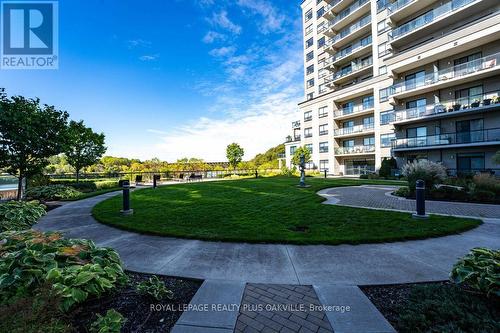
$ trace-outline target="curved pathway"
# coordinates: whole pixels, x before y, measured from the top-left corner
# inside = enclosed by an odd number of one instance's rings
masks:
[[[291,245],[228,243],[209,242],[142,235],[117,229],[98,223],[91,215],[92,207],[99,202],[119,193],[115,192],[66,204],[49,212],[35,228],[44,231],[62,231],[67,237],[92,239],[99,245],[115,248],[120,254],[126,268],[134,271],[204,279],[220,279],[260,283],[307,284],[348,284],[355,285],[415,282],[447,279],[449,271],[458,258],[474,247],[481,246],[496,248],[500,242],[500,220],[486,219],[484,225],[463,234],[425,240],[377,244],[327,246],[323,245],[299,246]]]

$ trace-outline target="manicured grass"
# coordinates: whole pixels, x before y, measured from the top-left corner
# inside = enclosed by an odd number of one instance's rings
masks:
[[[122,188],[118,187],[114,188],[111,188],[99,190],[91,192],[83,192],[78,196],[74,198],[72,198],[61,200],[62,201],[76,201],[92,197],[111,192],[118,191],[122,190]]]
[[[366,184],[394,184],[401,185],[401,182],[370,180],[308,178],[307,182],[312,187],[304,189],[297,188],[298,178],[275,177],[267,178],[183,184],[133,191],[131,197],[134,215],[125,217],[118,214],[122,203],[120,195],[99,203],[93,210],[94,216],[101,222],[125,229],[142,233],[209,240],[279,243],[312,244],[370,243],[434,237],[468,230],[481,224],[480,220],[433,216],[424,221],[412,219],[411,214],[327,205],[320,204],[324,199],[316,194],[320,189],[339,186],[346,186]]]

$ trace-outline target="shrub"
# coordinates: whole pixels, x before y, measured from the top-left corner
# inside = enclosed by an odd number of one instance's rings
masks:
[[[394,195],[401,197],[405,197],[405,198],[410,196],[410,191],[409,187],[405,186],[398,188],[394,193]]]
[[[25,192],[25,197],[29,199],[41,200],[42,201],[61,200],[74,198],[79,196],[80,192],[77,191],[73,188],[68,186],[62,185],[51,185],[47,186],[42,186],[30,188]]]
[[[492,294],[500,297],[500,251],[483,248],[474,248],[454,265],[450,275],[451,280],[459,284],[464,284],[477,290],[486,293],[488,296]]]
[[[283,166],[281,170],[281,175],[289,177],[295,176],[294,175],[297,170],[296,169],[296,167],[294,167],[291,169],[285,166]]]
[[[475,186],[475,190],[480,190],[492,192],[497,196],[500,196],[500,180],[495,177],[494,175],[484,173],[480,173],[482,174],[475,175],[472,180]]]
[[[136,287],[137,292],[142,295],[146,295],[151,297],[158,301],[162,300],[162,299],[166,298],[173,299],[173,292],[166,287],[163,281],[162,281],[156,276],[154,276],[145,281],[138,283]]]
[[[69,286],[75,287],[75,298],[83,300],[82,293],[77,290],[82,289],[90,295],[98,296],[103,289],[109,290],[118,284],[124,283],[125,279],[118,254],[112,249],[96,247],[92,241],[80,239],[64,239],[59,233],[45,233],[32,230],[17,232],[8,232],[0,233],[0,286],[0,301],[12,298],[29,295],[37,288],[50,280],[61,284],[56,290],[63,298],[63,309],[74,303],[74,299],[66,300],[68,293],[62,286],[66,281]],[[100,272],[95,265],[106,272],[102,274],[107,278],[101,280]],[[96,280],[103,284],[99,288],[90,286],[95,284]],[[78,267],[91,266],[84,269]],[[72,276],[68,280],[64,279],[68,276]]]
[[[17,231],[29,229],[35,224],[37,223],[38,219],[45,215],[45,206],[35,201],[27,202],[11,201],[6,203],[0,204],[0,232],[9,231]]]
[[[96,181],[95,184],[97,190],[101,190],[114,188],[119,187],[118,181],[112,180],[110,181]]]
[[[464,191],[452,186],[442,185],[438,188],[434,188],[430,190],[430,195],[433,199],[438,200],[447,200],[466,201],[468,198],[467,192]]]
[[[392,171],[393,169],[397,169],[397,161],[392,157],[388,159],[384,157],[383,161],[382,162],[381,167],[379,170],[379,176],[387,178],[392,176]]]
[[[477,189],[474,189],[470,194],[470,196],[473,201],[482,202],[494,202],[496,198],[495,193],[490,191]]]
[[[126,320],[120,313],[113,309],[107,311],[105,316],[101,316],[100,314],[97,314],[97,320],[91,324],[90,331],[92,333],[120,333],[122,328],[123,324]]]
[[[416,181],[420,179],[425,182],[426,191],[429,192],[437,184],[445,180],[447,176],[446,172],[446,168],[440,163],[435,163],[430,161],[424,160],[420,160],[412,163],[408,163],[402,167],[402,174],[408,179],[409,187],[412,193],[415,191]]]

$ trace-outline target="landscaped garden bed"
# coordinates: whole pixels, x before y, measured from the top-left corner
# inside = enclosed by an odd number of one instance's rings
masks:
[[[50,184],[46,185],[30,187],[25,193],[25,197],[30,200],[39,200],[43,202],[50,201],[72,201],[79,200],[91,197],[110,192],[121,190],[118,180],[90,181],[84,181],[78,182],[71,180],[52,180]]]
[[[272,177],[266,178],[171,185],[154,189],[136,190],[130,195],[134,214],[130,216],[122,216],[120,212],[122,200],[120,196],[111,198],[100,203],[94,207],[93,214],[99,221],[116,227],[147,234],[221,241],[309,244],[371,243],[434,237],[465,231],[482,224],[480,220],[438,216],[432,216],[424,222],[413,219],[410,213],[405,213],[326,205],[321,204],[324,199],[316,194],[318,190],[331,187],[371,184],[400,185],[400,182],[369,180],[308,178],[307,182],[311,187],[303,189],[297,188],[298,177]]]

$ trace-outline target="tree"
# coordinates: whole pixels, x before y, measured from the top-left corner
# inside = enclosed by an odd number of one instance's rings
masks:
[[[236,143],[231,143],[233,144],[228,145],[226,151],[226,156],[229,162],[230,166],[232,166],[234,170],[235,169],[236,169],[239,163],[241,162],[244,155],[244,149],[241,147]]]
[[[41,173],[42,169],[49,164],[48,157],[61,153],[66,145],[67,133],[66,135],[68,113],[57,110],[53,106],[41,105],[39,99],[29,99],[19,96],[8,98],[1,98],[0,103],[0,168],[5,168],[6,172],[18,178],[18,200],[22,199],[22,185],[25,178]]]
[[[106,151],[106,147],[104,145],[105,137],[103,133],[96,133],[90,128],[86,127],[82,121],[78,122],[72,121],[69,124],[67,132],[68,136],[68,140],[65,149],[65,153],[68,163],[75,169],[77,182],[79,182],[79,176],[82,168],[90,166],[99,161],[99,160]]]
[[[311,159],[311,151],[307,148],[305,146],[301,146],[296,149],[291,160],[293,165],[298,166],[299,166],[300,162],[300,156],[303,154],[305,158],[305,163],[309,162]]]

